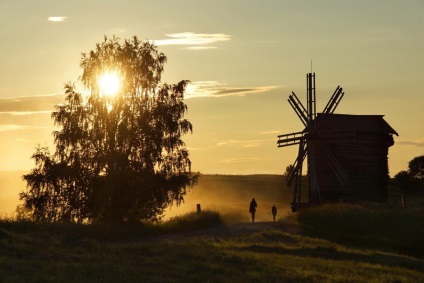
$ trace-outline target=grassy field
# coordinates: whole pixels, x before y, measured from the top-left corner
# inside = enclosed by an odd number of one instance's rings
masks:
[[[0,221],[0,282],[195,282],[424,282],[424,247],[423,214],[411,211],[394,211],[381,207],[340,204],[315,208],[281,220],[273,228],[257,231],[243,230],[235,234],[215,234],[221,227],[242,224],[224,224],[226,216],[214,211],[205,211],[201,214],[192,213],[155,225],[122,226],[61,224],[38,224],[5,220]],[[296,226],[299,233],[290,233],[285,230],[287,224]],[[245,227],[257,224],[244,223]]]
[[[360,205],[340,204],[317,207],[294,214],[290,212],[291,193],[284,188],[284,177],[268,175],[235,176],[203,175],[197,188],[188,194],[184,205],[167,211],[165,221],[159,224],[127,225],[91,225],[34,223],[4,218],[0,221],[0,282],[240,282],[424,282],[424,194],[405,195],[408,207],[401,209],[391,201],[387,204],[366,204]],[[263,223],[249,223],[247,208],[252,196],[258,201],[258,220]],[[271,223],[270,208],[274,202],[279,208],[279,222]],[[194,213],[197,203],[201,203],[203,210],[201,214]],[[390,190],[391,195],[399,194],[393,186]]]

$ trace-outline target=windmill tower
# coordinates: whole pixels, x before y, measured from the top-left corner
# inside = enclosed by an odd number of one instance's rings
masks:
[[[394,144],[393,135],[399,134],[383,119],[384,115],[365,115],[333,114],[344,95],[343,89],[338,86],[322,112],[317,114],[316,109],[316,99],[315,74],[310,72],[307,76],[307,107],[305,108],[293,91],[289,97],[288,101],[305,127],[302,131],[278,136],[277,147],[283,147],[295,145],[299,145],[298,155],[287,177],[287,186],[294,189],[292,208],[294,212],[306,207],[324,202],[344,201],[349,202],[374,201],[383,202],[387,200],[387,184],[389,179],[388,162],[388,148]],[[302,201],[302,176],[303,162],[307,157],[307,201]]]
[[[325,143],[327,139],[332,137],[342,138],[345,133],[323,133],[320,131],[325,124],[327,116],[333,114],[344,94],[343,89],[339,86],[337,87],[322,113],[320,119],[317,119],[316,106],[316,98],[315,73],[308,73],[306,78],[307,80],[307,107],[306,109],[293,91],[289,97],[288,101],[305,127],[303,131],[286,134],[278,136],[277,147],[283,147],[295,145],[299,145],[298,155],[286,179],[288,188],[294,187],[294,191],[292,205],[292,211],[298,211],[303,207],[321,203],[321,197],[319,185],[317,178],[316,166],[315,161],[317,154],[324,155],[328,162],[332,171],[343,187],[347,179],[347,175],[343,168],[335,157]],[[301,198],[302,192],[302,170],[305,157],[307,157],[308,197],[308,202],[302,202]]]

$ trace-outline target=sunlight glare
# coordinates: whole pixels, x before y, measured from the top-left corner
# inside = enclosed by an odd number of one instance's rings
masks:
[[[107,72],[100,76],[98,80],[99,86],[103,94],[110,96],[114,96],[118,91],[120,87],[120,82],[119,77],[116,71],[114,72]]]

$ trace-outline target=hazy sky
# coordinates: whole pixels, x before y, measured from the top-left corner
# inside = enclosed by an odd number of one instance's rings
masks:
[[[424,154],[424,98],[423,94],[424,74],[424,1],[420,0],[351,0],[301,1],[297,0],[255,1],[242,0],[208,1],[160,1],[78,1],[0,0],[0,170],[30,170],[34,165],[30,158],[37,144],[52,146],[53,124],[49,115],[54,105],[63,102],[63,83],[77,80],[82,73],[79,64],[81,53],[89,51],[106,35],[127,38],[135,35],[141,39],[155,41],[159,49],[168,56],[163,82],[175,83],[183,79],[192,80],[186,102],[189,108],[188,118],[193,124],[195,132],[184,139],[191,151],[194,172],[231,174],[270,173],[283,174],[286,166],[293,162],[298,148],[277,148],[277,135],[302,130],[302,125],[286,100],[293,90],[304,102],[306,85],[305,78],[311,67],[316,74],[317,96],[317,107],[320,112],[338,84],[345,89],[345,96],[335,113],[364,114],[384,114],[386,120],[399,134],[389,152],[389,163],[391,176],[407,168],[407,162],[415,156]]]

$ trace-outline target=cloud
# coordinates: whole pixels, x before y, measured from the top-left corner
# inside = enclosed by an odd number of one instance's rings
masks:
[[[211,49],[215,49],[218,47],[210,46],[191,46],[193,47],[188,47],[185,49],[192,50],[206,50]]]
[[[40,129],[45,128],[47,127],[39,127],[29,126],[17,125],[10,124],[6,125],[0,125],[0,132],[18,131],[19,130],[36,129]]]
[[[404,145],[420,147],[424,147],[424,141],[397,141],[396,144],[399,145]]]
[[[249,140],[236,140],[233,139],[229,140],[220,140],[215,142],[217,142],[216,145],[218,147],[223,147],[221,146],[230,147],[235,146],[247,148],[258,147],[262,145],[264,143],[272,141],[274,141],[277,139],[269,139]]]
[[[54,110],[54,106],[60,104],[64,103],[64,94],[52,94],[54,95],[31,96],[26,97],[4,98],[0,98],[0,114],[8,114],[16,116],[24,115],[41,114],[49,113]]]
[[[67,18],[68,17],[60,16],[53,16],[46,18],[49,20],[47,21],[58,22],[62,22],[66,20]]]
[[[47,111],[20,111],[0,112],[0,116],[2,114],[6,114],[14,116],[24,116],[38,114],[50,114],[53,112],[51,111],[45,110]]]
[[[213,81],[197,81],[191,83],[187,86],[185,98],[190,99],[188,98],[211,97],[215,97],[238,96],[243,96],[249,94],[253,94],[266,92],[280,87],[276,86],[265,86],[244,88],[242,87],[228,87],[225,82]]]
[[[162,45],[194,45],[196,46],[187,47],[187,49],[196,50],[200,50],[216,48],[212,46],[202,46],[204,45],[208,45],[220,42],[223,42],[231,40],[231,36],[226,34],[204,34],[188,32],[184,32],[182,33],[166,34],[167,37],[171,37],[168,39],[164,39],[154,40],[155,44],[159,46]]]
[[[273,134],[279,134],[282,132],[277,130],[273,130],[271,131],[266,131],[259,133],[261,134],[265,134],[266,135],[271,134],[275,135]]]
[[[225,164],[234,163],[243,163],[248,162],[257,161],[260,159],[256,158],[229,158],[231,159],[222,160],[217,163],[227,163]]]

